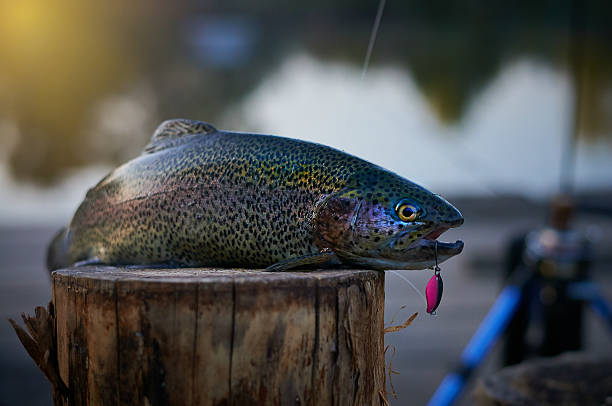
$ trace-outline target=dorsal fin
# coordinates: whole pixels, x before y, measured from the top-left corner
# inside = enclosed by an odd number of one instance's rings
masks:
[[[155,131],[149,143],[145,148],[145,153],[152,153],[179,145],[188,139],[188,136],[200,134],[209,134],[217,132],[217,129],[209,123],[199,121],[184,119],[172,119],[163,122]]]

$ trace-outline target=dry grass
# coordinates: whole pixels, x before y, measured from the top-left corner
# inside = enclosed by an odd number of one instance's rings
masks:
[[[393,370],[392,366],[392,362],[396,352],[396,347],[393,345],[386,345],[383,354],[386,360],[387,353],[391,348],[391,353],[389,357],[389,362],[385,366],[385,375],[388,376],[390,390],[391,390],[390,394],[394,399],[398,399],[397,394],[393,385],[392,380],[392,375],[399,375],[398,371]],[[404,305],[394,314],[388,326],[384,328],[383,333],[385,334],[399,331],[404,329],[410,325],[418,315],[418,311],[407,319],[404,323],[396,325],[393,324],[398,312],[406,307],[406,305]],[[381,399],[385,405],[390,405],[387,399],[388,393],[386,387],[385,388],[384,393],[380,392]]]
[[[383,332],[386,334],[386,333],[395,332],[402,330],[409,326],[412,322],[417,316],[419,312],[416,312],[406,320],[403,324],[397,325],[388,325],[390,326],[384,328]],[[391,324],[393,323],[393,319],[392,318]]]

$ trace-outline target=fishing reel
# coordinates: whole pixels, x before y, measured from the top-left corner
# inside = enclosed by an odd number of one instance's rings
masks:
[[[569,199],[560,197],[553,201],[549,226],[533,231],[516,240],[509,256],[509,276],[520,272],[527,276],[522,288],[523,294],[517,310],[506,331],[506,343],[504,353],[504,364],[511,365],[520,362],[530,354],[534,353],[539,356],[554,356],[566,351],[574,351],[582,349],[582,333],[584,301],[572,294],[574,285],[587,280],[590,267],[592,263],[592,243],[582,232],[569,227],[574,208]]]
[[[592,254],[591,243],[582,232],[572,229],[569,224],[573,211],[573,206],[567,198],[558,198],[553,201],[550,225],[542,229],[528,233],[525,238],[525,247],[523,255],[523,263],[534,271],[537,277],[549,281],[574,281],[586,278],[588,266],[592,261]]]

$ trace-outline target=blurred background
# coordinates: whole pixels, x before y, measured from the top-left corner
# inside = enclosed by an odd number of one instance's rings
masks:
[[[138,155],[160,121],[180,117],[209,121],[221,129],[275,134],[323,143],[374,162],[449,198],[464,214],[466,223],[443,239],[461,238],[467,244],[463,254],[443,265],[444,298],[436,318],[426,314],[421,298],[394,274],[387,273],[387,320],[398,310],[398,322],[417,311],[421,313],[410,327],[385,337],[395,347],[393,384],[398,397],[391,404],[424,404],[450,368],[488,310],[503,284],[505,254],[511,237],[542,226],[547,221],[549,200],[564,184],[577,201],[612,207],[612,3],[601,1],[387,1],[367,72],[362,79],[363,63],[379,2],[375,0],[262,1],[102,2],[22,0],[0,2],[0,319],[14,318],[50,301],[50,283],[44,265],[46,245],[57,228],[67,223],[89,187],[118,164]],[[5,321],[0,321],[0,404],[51,404],[50,388]],[[595,247],[593,276],[611,298],[612,218],[579,211],[574,225]],[[610,340],[600,322],[586,314],[584,348],[594,354],[610,354]],[[500,367],[498,345],[478,374],[486,374]],[[424,271],[405,274],[422,290],[432,273]]]

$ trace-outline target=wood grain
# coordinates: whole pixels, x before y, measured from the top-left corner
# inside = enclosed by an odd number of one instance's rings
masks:
[[[384,388],[383,325],[384,293],[384,276],[382,272],[357,270],[269,273],[255,270],[177,269],[137,269],[106,267],[83,267],[53,272],[53,300],[55,306],[59,372],[70,391],[69,404],[108,405],[238,405],[259,404],[282,405],[373,405],[382,403],[379,394]]]

